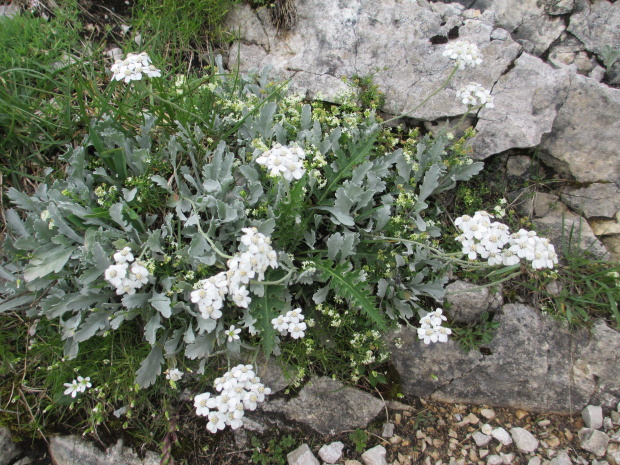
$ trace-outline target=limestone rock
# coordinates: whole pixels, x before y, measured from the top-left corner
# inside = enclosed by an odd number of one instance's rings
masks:
[[[550,465],[572,465],[573,462],[571,460],[567,452],[565,451],[560,451],[555,458],[551,460]]]
[[[104,453],[82,438],[78,436],[53,436],[49,442],[49,451],[51,459],[55,465],[73,465],[77,463],[93,465],[159,465],[160,461],[158,455],[148,451],[144,460],[140,459],[135,452],[128,448],[123,446],[123,441],[119,440],[116,445],[110,448]]]
[[[318,454],[321,459],[328,464],[333,464],[337,463],[340,459],[342,455],[342,451],[344,447],[343,443],[338,441],[327,445],[322,446]]]
[[[504,428],[500,427],[496,428],[491,431],[491,436],[496,439],[504,445],[510,445],[513,441],[510,435]]]
[[[617,117],[620,112],[620,90],[610,88],[592,79],[570,72],[570,86],[567,97],[557,112],[551,131],[542,138],[541,151],[544,161],[564,176],[571,176],[580,182],[610,182],[617,183],[620,178],[620,159],[617,155],[617,136],[620,131],[620,121]],[[593,141],[597,142],[593,151]]]
[[[515,62],[515,67],[499,79],[493,90],[495,108],[481,110],[478,115],[477,134],[472,141],[474,158],[483,159],[509,149],[535,147],[541,142],[543,135],[551,132],[558,112],[568,93],[570,81],[569,72],[563,69],[555,69],[534,56],[524,53]]]
[[[490,292],[489,288],[484,288],[480,289],[479,287],[460,280],[450,284],[446,288],[446,301],[451,305],[446,309],[446,313],[450,316],[451,320],[460,323],[470,323],[478,320],[482,313],[487,312],[495,311],[500,308],[503,303],[501,295],[501,291],[495,292]]]
[[[304,424],[322,434],[326,434],[359,428],[363,428],[381,412],[384,406],[382,402],[366,392],[350,387],[346,387],[340,382],[327,377],[312,378],[300,392],[298,397],[291,400],[283,406],[282,411],[287,418]]]
[[[299,447],[293,451],[287,454],[287,459],[288,465],[320,465],[320,462],[315,457],[307,444],[304,444]]]
[[[615,218],[620,209],[620,190],[614,183],[594,183],[588,186],[576,189],[566,189],[562,192],[561,197],[565,204],[575,211],[583,213],[586,218],[596,217]]]
[[[386,455],[387,451],[382,445],[378,445],[363,453],[361,457],[365,465],[387,465]]]
[[[611,45],[616,47],[620,42],[620,28],[617,27],[620,22],[620,5],[606,0],[602,0],[592,3],[584,2],[578,12],[571,15],[569,25],[567,30],[584,43],[588,50],[596,54],[602,59],[601,49],[605,45]],[[612,68],[612,83],[616,83],[620,81],[620,68],[617,62]]]
[[[471,435],[478,447],[483,447],[487,445],[492,439],[492,437],[486,434],[479,432],[475,432]]]
[[[504,463],[504,461],[502,457],[498,455],[491,455],[487,457],[487,465],[503,465]]]
[[[527,465],[541,465],[541,460],[539,457],[535,456],[536,457],[532,457],[528,462]]]
[[[561,18],[550,17],[546,14],[547,4],[553,3],[536,0],[507,0],[500,2],[492,0],[477,0],[472,7],[482,10],[491,9],[495,14],[497,26],[507,30],[512,35],[513,39],[522,44],[527,52],[539,56],[548,49],[551,44],[555,42],[566,28]],[[565,5],[553,11],[559,11],[569,9],[571,5]]]
[[[609,436],[603,432],[590,428],[583,428],[578,432],[581,448],[593,453],[601,458],[605,454],[607,446],[609,442]]]
[[[560,207],[550,211],[546,216],[532,220],[538,231],[538,235],[549,239],[554,245],[556,251],[560,254],[571,240],[571,245],[574,249],[584,251],[586,250],[593,255],[599,257],[607,256],[608,252],[606,248],[594,234],[585,219],[571,212]]]
[[[0,465],[8,465],[20,452],[19,450],[13,441],[11,433],[8,427],[0,427]]]
[[[532,412],[548,412],[569,413],[591,404],[601,405],[605,408],[615,407],[620,399],[620,383],[616,367],[620,365],[620,334],[601,322],[594,326],[591,335],[586,331],[570,332],[552,319],[525,305],[509,303],[494,316],[499,325],[494,338],[486,347],[486,356],[477,351],[462,352],[454,342],[422,346],[414,329],[404,329],[388,338],[395,365],[401,377],[403,393],[453,403],[468,403],[517,408]],[[399,348],[393,345],[393,340],[399,336],[404,344]],[[570,388],[571,397],[565,396]]]
[[[313,97],[320,93],[323,100],[334,101],[337,95],[351,89],[341,80],[342,76],[373,75],[373,81],[385,93],[386,101],[383,110],[396,115],[412,110],[440,86],[452,69],[452,62],[442,56],[445,46],[435,42],[434,38],[447,36],[451,29],[458,28],[459,38],[476,42],[485,58],[484,66],[466,70],[446,88],[433,97],[431,101],[411,114],[415,119],[430,120],[461,115],[467,110],[455,97],[455,90],[469,81],[475,81],[490,89],[515,59],[522,47],[508,37],[498,41],[491,38],[494,28],[491,14],[468,20],[450,13],[446,7],[442,13],[428,8],[421,2],[354,0],[343,3],[338,0],[307,0],[298,11],[298,23],[296,29],[280,36],[266,21],[260,21],[267,38],[252,33],[246,38],[240,14],[233,14],[227,25],[234,29],[242,25],[242,40],[231,45],[229,56],[230,66],[238,64],[242,72],[272,64],[275,76],[291,79],[291,91],[306,93]]]
[[[596,429],[600,429],[603,425],[603,411],[601,407],[602,406],[588,405],[581,411],[581,415],[587,428]]]
[[[526,453],[534,452],[538,448],[539,442],[532,433],[523,428],[515,427],[510,430],[511,436],[516,446],[521,452]]]

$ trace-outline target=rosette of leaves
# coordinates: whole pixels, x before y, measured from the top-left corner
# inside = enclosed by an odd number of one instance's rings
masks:
[[[31,196],[11,189],[8,194],[14,206],[6,211],[8,233],[3,243],[4,259],[1,268],[3,301],[0,310],[26,309],[29,316],[57,321],[64,340],[66,357],[76,357],[81,342],[119,328],[126,321],[139,319],[152,350],[137,372],[136,382],[143,387],[151,385],[161,373],[166,358],[183,357],[196,361],[199,374],[210,357],[238,354],[241,349],[277,352],[281,339],[270,321],[289,309],[299,307],[321,327],[320,315],[313,313],[313,305],[323,302],[358,311],[364,327],[385,328],[387,319],[414,317],[420,295],[442,299],[446,263],[430,252],[423,242],[384,240],[383,236],[421,234],[428,239],[440,237],[441,231],[424,219],[432,197],[479,172],[483,164],[448,163],[452,145],[446,136],[418,139],[413,155],[406,156],[402,149],[385,151],[377,141],[383,130],[372,114],[360,121],[326,129],[314,116],[310,103],[298,107],[299,119],[288,118],[292,110],[264,95],[274,95],[264,73],[260,79],[235,76],[235,93],[254,96],[234,125],[219,125],[225,118],[213,106],[208,131],[221,129],[219,141],[213,149],[204,144],[206,137],[201,126],[179,125],[178,133],[168,136],[157,131],[157,121],[147,114],[137,134],[104,116],[93,122],[85,141],[65,153],[66,176],[42,183]],[[251,282],[252,301],[247,309],[228,304],[219,320],[204,319],[189,298],[196,282],[226,270],[226,258],[236,252],[242,228],[253,227],[272,238],[272,246],[278,253],[279,269],[269,271],[264,282]],[[132,295],[117,295],[102,277],[115,252],[127,246],[150,267],[151,281]],[[300,180],[291,182],[269,176],[254,160],[271,144],[300,145],[307,153],[307,171]],[[415,198],[395,224],[398,196],[405,192]],[[233,324],[243,327],[241,340],[227,341],[223,330]],[[195,91],[221,93],[232,85],[224,78],[215,91],[200,88]]]

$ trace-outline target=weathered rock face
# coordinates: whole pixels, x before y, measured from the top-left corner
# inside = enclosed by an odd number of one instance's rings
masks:
[[[591,2],[580,1],[577,10],[570,18],[570,22],[567,30],[580,40],[586,47],[590,51],[594,53],[601,59],[603,58],[602,51],[603,47],[607,45],[616,48],[620,45],[620,28],[617,27],[620,22],[620,4],[610,2],[606,0]],[[612,83],[616,84],[620,82],[620,63],[616,62],[609,71],[610,78]]]
[[[456,281],[446,286],[446,301],[451,305],[445,309],[451,320],[460,323],[469,323],[477,321],[484,312],[493,312],[499,309],[503,302],[501,292],[492,292],[487,288],[482,288],[463,281]]]
[[[77,436],[55,436],[50,439],[49,446],[50,455],[54,464],[59,465],[87,464],[92,465],[156,465],[160,463],[159,457],[154,453],[148,451],[144,460],[140,459],[137,454],[124,446],[121,440],[114,446],[108,449],[105,453],[100,451],[92,444]]]
[[[596,324],[590,337],[585,330],[572,335],[556,322],[525,305],[508,304],[495,316],[500,325],[493,340],[486,348],[491,354],[485,355],[475,350],[465,354],[452,342],[428,347],[418,340],[415,330],[405,329],[390,336],[390,342],[399,337],[403,342],[401,349],[392,344],[393,359],[401,376],[404,393],[449,402],[480,403],[500,407],[521,408],[530,411],[567,413],[578,411],[589,404],[599,404],[608,407],[615,406],[620,398],[620,379],[617,375],[617,367],[620,362],[620,334],[604,324]]]
[[[617,136],[620,131],[620,121],[617,117],[620,112],[620,90],[610,88],[594,80],[571,72],[570,79],[570,86],[567,98],[559,110],[550,133],[543,137],[541,147],[547,163],[552,166],[561,174],[573,177],[579,182],[598,182],[602,181],[620,183],[620,158],[618,154]]]
[[[462,115],[467,108],[455,99],[455,89],[470,81],[476,81],[488,89],[506,71],[522,48],[505,33],[501,34],[492,26],[493,14],[468,19],[454,15],[455,9],[446,9],[441,13],[412,0],[404,1],[391,0],[379,2],[372,0],[354,0],[344,3],[337,0],[298,0],[298,27],[280,39],[265,13],[254,13],[246,6],[237,10],[229,20],[230,24],[252,30],[244,40],[232,45],[229,58],[231,66],[238,63],[242,71],[273,64],[276,75],[291,79],[291,89],[331,101],[348,88],[340,77],[358,75],[373,75],[373,80],[386,95],[385,112],[400,114],[413,109],[440,86],[450,73],[453,63],[443,55],[444,45],[433,43],[437,37],[443,37],[444,43],[451,29],[457,28],[459,37],[477,43],[485,59],[484,67],[459,72],[457,79],[432,99],[431,104],[422,107],[411,113],[415,119],[427,120]],[[255,25],[246,27],[242,21]]]
[[[531,55],[524,53],[516,60],[514,68],[507,74],[501,77],[494,88],[495,108],[479,111],[479,120],[476,128],[478,132],[472,143],[475,158],[483,159],[512,148],[525,148],[538,146],[543,135],[551,132],[558,110],[566,99],[570,81],[568,70],[552,68],[541,60]]]
[[[303,387],[298,396],[290,400],[275,399],[260,405],[256,411],[248,413],[248,417],[255,425],[249,425],[258,431],[264,425],[274,425],[286,429],[301,424],[321,434],[330,434],[341,431],[359,428],[365,428],[384,408],[384,403],[366,392],[350,387],[345,387],[343,383],[325,377],[320,378],[313,378]]]

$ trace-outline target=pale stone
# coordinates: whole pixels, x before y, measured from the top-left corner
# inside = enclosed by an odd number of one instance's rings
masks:
[[[500,456],[502,459],[504,465],[509,465],[513,462],[515,457],[514,454],[509,454],[501,453],[500,451]]]
[[[486,434],[477,431],[472,434],[472,437],[478,447],[483,447],[487,445],[492,439],[492,437]]]
[[[123,445],[123,441],[119,440],[115,445],[109,448],[106,452],[102,452],[92,444],[77,436],[54,436],[49,441],[49,453],[53,463],[56,465],[72,465],[78,463],[92,465],[159,465],[160,461],[158,455],[151,452],[147,452],[146,457],[141,460],[136,453]]]
[[[322,446],[319,451],[318,454],[321,459],[328,464],[335,464],[340,460],[344,446],[343,442],[334,442],[330,444]]]
[[[601,406],[588,405],[581,411],[581,415],[587,428],[598,429],[603,426],[603,411]]]
[[[499,427],[494,429],[491,432],[491,436],[496,439],[504,445],[509,445],[513,442],[511,437],[509,433],[503,428]]]
[[[383,426],[381,436],[385,438],[391,438],[394,434],[394,423],[390,422],[387,422],[383,424]]]
[[[613,219],[620,210],[620,189],[613,183],[594,183],[585,187],[572,189],[568,188],[562,192],[561,197],[564,202],[575,211],[583,214],[586,218],[597,217],[603,217]]]
[[[364,464],[369,465],[387,465],[386,454],[386,450],[383,446],[379,445],[370,449],[363,453],[361,457]]]
[[[583,428],[578,432],[581,448],[593,453],[600,457],[604,455],[609,441],[609,436],[603,432],[590,428]]]
[[[0,427],[0,465],[8,465],[20,452],[15,444],[12,439],[12,435],[8,427]]]
[[[320,465],[320,462],[315,457],[307,444],[303,444],[293,451],[287,454],[287,459],[288,465]]]
[[[534,457],[533,457],[528,461],[527,465],[541,465],[541,461],[540,457],[536,456]]]
[[[487,465],[502,465],[504,462],[501,456],[497,455],[489,455],[487,459]]]
[[[552,461],[551,459],[550,465],[572,465],[572,462],[567,452],[565,451],[560,451],[557,455]]]
[[[496,292],[492,292],[487,288],[482,288],[464,281],[458,280],[446,286],[446,301],[451,305],[445,311],[448,316],[454,321],[461,323],[471,323],[479,320],[482,313],[498,310],[503,303],[500,290]]]
[[[482,425],[481,430],[485,435],[490,435],[493,429],[491,425],[487,423]]]
[[[496,417],[494,416],[496,415],[494,410],[485,408],[480,410],[480,415],[481,415],[487,419],[490,420],[491,420]]]
[[[539,443],[532,433],[523,428],[515,427],[510,430],[511,436],[516,446],[521,452],[526,453],[534,452],[538,447]]]

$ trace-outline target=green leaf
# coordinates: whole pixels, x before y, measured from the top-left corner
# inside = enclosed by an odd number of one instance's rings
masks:
[[[152,347],[150,352],[146,359],[142,362],[140,367],[136,373],[136,382],[141,388],[145,388],[155,383],[156,379],[162,372],[161,366],[165,361],[163,355],[163,346],[164,342],[167,337],[167,330],[165,333],[156,345]]]
[[[261,333],[261,342],[266,355],[268,356],[272,353],[275,342],[276,331],[271,322],[272,319],[280,315],[286,307],[287,303],[284,299],[284,293],[285,287],[276,285],[265,286],[265,291],[263,297],[254,297],[250,305],[251,314],[256,320],[255,326]]]
[[[153,307],[159,311],[165,318],[170,318],[172,311],[170,303],[171,303],[170,299],[164,294],[160,294],[156,292],[154,292],[152,297],[149,301]]]
[[[185,352],[185,356],[190,359],[203,358],[208,357],[212,353],[215,341],[215,331],[210,333],[204,334],[197,336],[194,342],[186,345]]]
[[[161,323],[161,316],[159,312],[155,312],[145,326],[145,339],[150,343],[148,344],[154,345],[156,340],[156,333],[158,329],[162,327]]]
[[[29,304],[35,300],[35,296],[32,294],[21,294],[23,295],[16,296],[9,299],[4,299],[0,300],[0,314],[7,311]]]
[[[24,272],[24,278],[27,282],[47,275],[53,272],[58,273],[64,266],[76,249],[75,247],[56,246],[52,243],[41,247],[35,251],[29,265]]]
[[[376,326],[382,330],[386,330],[386,327],[374,298],[371,294],[361,270],[350,271],[350,264],[346,263],[342,263],[335,267],[331,260],[315,260],[316,268],[323,273],[322,278],[329,282],[330,288],[335,291],[337,295],[348,300],[350,304],[359,306],[362,310]]]
[[[107,325],[109,318],[110,312],[100,311],[92,311],[85,321],[81,324],[80,328],[76,333],[74,337],[75,341],[79,343],[87,340],[94,336],[97,331],[104,329]]]

